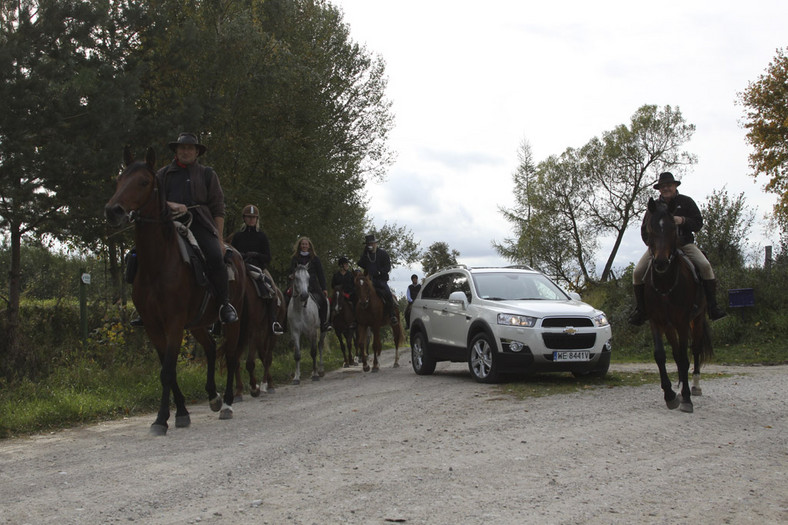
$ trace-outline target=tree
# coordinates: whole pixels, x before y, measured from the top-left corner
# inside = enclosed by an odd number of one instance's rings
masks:
[[[782,229],[788,229],[788,102],[788,55],[785,48],[777,48],[775,57],[769,64],[765,72],[755,81],[749,83],[747,89],[739,94],[738,102],[745,108],[744,126],[748,131],[746,139],[754,150],[749,156],[749,164],[753,171],[752,176],[756,178],[762,174],[769,179],[765,187],[766,191],[778,195],[779,200],[775,207],[775,214]]]
[[[746,244],[755,219],[755,213],[746,206],[746,200],[743,192],[734,198],[729,195],[726,190],[714,190],[700,207],[704,222],[703,228],[696,235],[696,241],[699,247],[705,252],[711,263],[715,266],[724,265],[730,267],[739,268],[744,265],[745,259]]]
[[[0,228],[10,238],[8,333],[10,354],[15,354],[21,284],[20,247],[25,236],[79,239],[79,243],[95,241],[101,229],[95,227],[95,213],[109,174],[115,170],[115,155],[105,155],[106,151],[120,151],[120,136],[124,131],[131,104],[128,95],[135,85],[126,75],[128,64],[125,60],[133,38],[133,31],[119,25],[133,18],[134,2],[100,3],[75,0],[21,0],[0,3],[0,96],[5,108],[0,114]],[[85,220],[88,208],[91,221]]]
[[[457,258],[460,254],[456,249],[449,249],[447,242],[438,241],[430,245],[424,253],[421,260],[422,268],[425,275],[430,275],[441,269],[457,265]]]
[[[678,108],[644,105],[635,112],[629,125],[621,125],[597,138],[592,139],[580,149],[569,148],[560,156],[553,156],[533,167],[529,148],[522,146],[520,166],[515,174],[516,207],[502,210],[504,217],[515,225],[516,238],[506,239],[502,245],[494,245],[500,254],[514,261],[534,266],[574,287],[580,287],[596,278],[593,260],[599,245],[599,238],[607,234],[614,235],[614,242],[600,279],[605,282],[612,274],[612,265],[626,230],[634,223],[639,226],[652,185],[659,172],[669,169],[678,173],[696,162],[695,157],[682,149],[694,132],[694,126],[685,122]]]

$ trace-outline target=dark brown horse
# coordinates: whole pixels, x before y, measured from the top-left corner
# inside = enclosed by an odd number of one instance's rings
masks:
[[[356,323],[355,314],[351,302],[345,295],[341,286],[337,286],[334,290],[332,298],[331,311],[331,315],[332,325],[343,355],[343,367],[355,366],[357,363],[354,358],[354,352],[357,348],[356,327]]]
[[[368,337],[370,330],[373,340],[373,361],[372,372],[379,372],[379,358],[382,348],[380,329],[384,326],[391,326],[395,345],[395,355],[394,368],[399,367],[399,346],[404,339],[401,323],[391,325],[391,319],[384,315],[384,306],[383,302],[376,292],[371,279],[364,275],[358,274],[355,279],[355,285],[358,296],[356,311],[356,318],[358,326],[357,332],[358,346],[361,351],[363,368],[364,372],[370,370],[367,360]],[[399,312],[395,310],[398,318]]]
[[[283,293],[274,283],[273,287],[276,295],[273,299],[259,297],[255,289],[255,283],[251,282],[252,277],[249,273],[244,314],[241,318],[241,339],[238,345],[242,352],[243,347],[248,347],[246,363],[246,368],[249,375],[250,385],[250,394],[254,397],[259,397],[261,391],[265,393],[274,393],[274,387],[270,370],[273,357],[274,347],[278,336],[273,333],[272,326],[273,322],[277,321],[284,327],[286,315],[286,305]],[[241,400],[243,389],[240,362],[236,374],[236,399]],[[257,357],[262,362],[263,370],[262,380],[259,384],[254,372]],[[273,309],[269,309],[266,303],[271,300],[275,301]],[[274,282],[267,270],[263,270],[268,277],[270,284]]]
[[[165,435],[168,427],[170,396],[171,392],[176,406],[175,427],[186,427],[190,425],[190,417],[185,405],[185,398],[178,385],[176,377],[176,366],[185,328],[189,330],[205,350],[207,361],[206,389],[212,410],[220,412],[220,419],[232,418],[233,386],[233,375],[229,372],[223,400],[217,393],[215,379],[216,345],[208,330],[218,319],[218,304],[197,281],[193,270],[182,256],[175,224],[155,175],[155,152],[149,148],[144,162],[135,162],[128,148],[124,150],[125,169],[117,178],[116,191],[105,206],[105,215],[109,223],[116,226],[127,220],[134,222],[138,267],[133,284],[132,300],[143,321],[145,329],[158,354],[161,364],[162,395],[157,418],[151,426],[151,434]],[[243,261],[239,253],[231,249],[229,298],[239,315],[243,313],[246,277]],[[240,323],[232,323],[225,326],[225,339],[222,350],[226,360],[227,370],[235,370],[238,365],[237,345],[240,332]]]
[[[651,262],[646,275],[645,302],[654,344],[654,358],[659,369],[664,398],[668,408],[673,409],[680,406],[681,411],[693,412],[691,394],[702,395],[699,383],[701,365],[713,356],[709,326],[706,317],[706,299],[700,283],[690,260],[678,249],[676,224],[666,205],[650,198],[647,217],[648,240]],[[673,390],[666,369],[666,355],[663,343],[663,334],[671,345],[673,356],[677,366],[681,392],[680,398]],[[692,353],[694,358],[693,385],[691,390],[688,382],[689,360],[687,352],[690,338]]]

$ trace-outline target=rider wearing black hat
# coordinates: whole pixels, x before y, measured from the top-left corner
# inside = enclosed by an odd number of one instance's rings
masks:
[[[358,264],[370,278],[378,294],[384,303],[384,314],[390,317],[392,326],[398,324],[398,315],[395,315],[394,306],[394,299],[391,291],[388,285],[389,275],[391,268],[391,262],[389,254],[383,249],[378,247],[378,241],[374,235],[365,235],[365,249],[359,260]]]
[[[345,257],[343,256],[339,258],[338,263],[339,270],[334,273],[332,277],[331,284],[332,290],[340,287],[343,293],[354,306],[356,302],[356,299],[354,277],[354,272],[350,271],[350,261]]]
[[[719,319],[728,315],[717,305],[716,294],[716,279],[711,265],[705,256],[694,243],[694,235],[703,225],[702,215],[694,200],[688,196],[679,194],[677,188],[681,183],[669,172],[662,172],[653,187],[660,192],[659,202],[666,204],[669,212],[674,216],[678,231],[678,246],[699,270],[707,301],[709,318],[713,320]],[[644,279],[651,257],[650,251],[646,250],[633,271],[633,282],[636,301],[636,309],[630,314],[629,323],[636,325],[641,325],[646,321],[647,317],[645,310],[645,288]],[[649,213],[646,211],[641,228],[641,236],[644,242],[648,245],[648,236],[647,227]]]
[[[223,234],[225,209],[223,192],[216,171],[197,162],[197,158],[205,153],[208,148],[200,144],[196,134],[185,132],[179,135],[176,141],[169,143],[169,148],[175,152],[175,157],[169,165],[160,169],[156,175],[161,188],[164,188],[165,198],[171,211],[177,218],[190,211],[192,215],[190,228],[205,257],[207,276],[213,286],[216,301],[220,304],[220,320],[224,323],[230,323],[238,320],[237,312],[228,299],[228,274],[223,258],[224,253]]]

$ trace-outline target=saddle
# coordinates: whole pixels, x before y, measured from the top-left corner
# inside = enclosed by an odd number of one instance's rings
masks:
[[[268,272],[253,264],[246,262],[245,265],[248,273],[254,284],[257,296],[263,299],[269,299],[278,298],[273,280]]]

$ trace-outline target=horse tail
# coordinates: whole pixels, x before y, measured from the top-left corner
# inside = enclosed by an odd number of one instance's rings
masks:
[[[709,361],[714,355],[711,338],[711,331],[708,319],[707,320],[704,314],[703,317],[702,344],[701,346],[700,363],[704,363]]]

